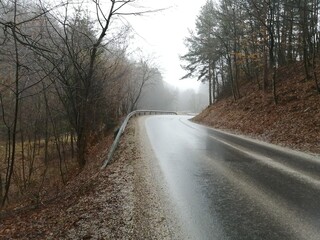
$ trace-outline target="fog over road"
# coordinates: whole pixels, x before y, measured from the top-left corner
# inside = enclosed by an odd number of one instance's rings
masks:
[[[180,220],[184,230],[190,239],[309,239],[320,239],[320,158],[300,153],[245,138],[241,138],[193,123],[188,120],[191,116],[152,116],[144,118],[144,125],[152,147],[158,161],[171,198],[176,207],[174,212]]]

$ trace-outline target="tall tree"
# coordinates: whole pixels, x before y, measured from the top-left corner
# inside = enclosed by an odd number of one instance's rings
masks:
[[[278,1],[272,0],[243,0],[239,1],[221,0],[216,7],[212,7],[212,1],[207,1],[201,10],[196,20],[196,29],[185,41],[189,52],[180,58],[188,63],[183,66],[189,73],[184,78],[194,77],[210,79],[215,75],[216,81],[209,81],[209,88],[219,87],[219,94],[223,94],[223,89],[228,88],[236,101],[240,96],[240,85],[247,80],[255,78],[258,88],[267,91],[272,91],[275,105],[277,102],[277,87],[276,74],[279,67],[302,60],[304,65],[306,78],[311,78],[311,65],[313,70],[316,88],[319,89],[315,67],[317,63],[317,54],[319,50],[319,21],[318,14],[319,0],[282,0]],[[212,69],[218,74],[213,74],[207,69]]]

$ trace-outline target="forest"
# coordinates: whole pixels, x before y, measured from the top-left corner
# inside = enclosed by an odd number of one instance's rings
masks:
[[[16,236],[17,240],[23,236],[29,239],[59,239],[69,228],[76,228],[81,232],[80,221],[85,222],[92,231],[82,237],[87,240],[96,230],[102,231],[109,228],[123,238],[124,222],[132,223],[134,219],[131,215],[122,216],[127,210],[128,204],[134,205],[133,197],[140,188],[134,188],[138,182],[148,185],[144,178],[137,176],[132,166],[142,152],[134,138],[136,129],[132,127],[128,131],[127,143],[118,149],[120,158],[105,171],[101,171],[101,165],[113,140],[114,132],[128,113],[137,109],[166,110],[199,114],[191,121],[298,150],[320,153],[319,135],[320,64],[319,60],[320,37],[319,0],[206,0],[195,20],[195,27],[184,39],[185,51],[180,57],[182,69],[186,72],[180,79],[196,79],[202,83],[198,90],[192,89],[181,91],[163,80],[161,69],[153,58],[132,44],[135,33],[125,16],[141,16],[162,13],[167,9],[148,9],[137,4],[138,0],[0,0],[0,213],[1,223],[0,236]],[[166,219],[161,214],[155,224],[156,228]],[[176,36],[164,36],[170,39]]]
[[[77,169],[81,170],[87,163],[87,152],[90,145],[117,125],[120,118],[137,107],[143,88],[158,80],[161,85],[161,74],[150,60],[140,52],[132,53],[128,50],[131,35],[130,26],[118,23],[123,15],[132,14],[145,14],[130,6],[132,1],[107,1],[104,5],[99,1],[85,1],[81,4],[70,1],[64,1],[54,4],[50,1],[36,1],[0,0],[0,7],[0,128],[0,203],[2,207],[18,198],[30,198],[35,202],[39,201],[48,188],[64,184],[68,179],[68,173],[73,172]]]
[[[183,78],[195,77],[209,85],[209,103],[213,103],[225,96],[232,95],[235,101],[243,96],[240,89],[247,81],[253,82],[259,90],[272,93],[274,104],[278,104],[277,74],[280,69],[298,62],[303,63],[303,69],[306,80],[313,81],[315,90],[320,94],[320,85],[316,70],[319,63],[319,48],[320,44],[319,25],[319,0],[242,0],[236,1],[222,0],[218,3],[208,0],[201,10],[196,20],[196,30],[191,32],[185,40],[185,44],[188,50],[186,54],[182,55],[183,67],[188,72]]]
[[[163,81],[160,70],[150,57],[145,57],[143,52],[132,50],[130,40],[134,37],[129,24],[124,24],[123,17],[129,15],[139,16],[145,14],[153,14],[160,11],[135,8],[134,0],[122,1],[112,0],[104,2],[93,0],[80,3],[66,0],[57,3],[47,0],[0,0],[0,194],[0,203],[2,207],[26,198],[38,204],[49,188],[59,188],[67,182],[70,174],[82,170],[88,162],[88,148],[108,134],[120,123],[121,118],[133,110],[147,108],[151,109],[198,112],[207,105],[211,105],[226,96],[232,96],[235,102],[244,95],[243,86],[249,81],[256,86],[255,91],[271,92],[274,104],[278,104],[280,92],[278,88],[278,79],[281,69],[296,63],[302,63],[306,81],[312,81],[314,90],[320,93],[320,84],[316,70],[319,66],[319,0],[242,0],[236,1],[226,0],[216,1],[208,0],[199,13],[196,21],[195,30],[190,32],[185,41],[187,52],[181,56],[182,66],[188,73],[181,78],[196,78],[204,83],[197,94],[194,90],[180,92]],[[209,102],[205,102],[203,91],[206,87]]]
[[[130,23],[126,21],[125,16],[137,16],[153,14],[163,10],[155,9],[145,9],[134,5],[135,0],[121,1],[78,1],[64,0],[58,3],[47,0],[0,0],[0,165],[0,208],[26,201],[38,204],[53,188],[58,193],[71,177],[82,170],[88,164],[88,150],[104,137],[111,135],[113,130],[129,112],[138,109],[177,110],[199,111],[208,103],[202,99],[208,98],[203,94],[198,94],[193,90],[181,92],[163,81],[162,76],[155,61],[140,50],[136,50],[130,45],[134,35]]]

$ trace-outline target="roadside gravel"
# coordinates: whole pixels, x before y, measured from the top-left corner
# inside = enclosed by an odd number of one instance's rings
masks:
[[[100,172],[96,180],[99,182],[94,193],[81,199],[78,203],[66,211],[69,212],[81,211],[80,217],[65,233],[59,236],[65,239],[157,239],[161,240],[172,239],[187,239],[182,236],[179,224],[172,212],[174,207],[171,202],[160,170],[147,138],[146,132],[143,126],[143,122],[146,117],[139,117],[131,120],[121,140],[115,155],[110,165],[105,169]]]
[[[182,227],[179,222],[177,215],[174,210],[175,208],[173,201],[170,200],[169,190],[166,185],[165,178],[162,174],[160,167],[151,146],[144,126],[144,122],[147,117],[140,117],[134,120],[137,131],[136,134],[136,142],[139,156],[134,163],[135,174],[134,185],[134,197],[135,201],[134,208],[134,239],[187,239],[188,237],[183,234]]]

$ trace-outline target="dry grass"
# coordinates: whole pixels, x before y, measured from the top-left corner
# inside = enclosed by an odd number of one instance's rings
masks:
[[[21,142],[16,144],[16,153],[14,169],[9,193],[8,204],[6,205],[6,209],[13,209],[29,205],[35,205],[40,204],[47,199],[55,197],[59,193],[65,182],[67,182],[74,175],[78,173],[79,171],[76,161],[71,155],[71,149],[70,145],[66,145],[62,154],[62,159],[59,158],[54,141],[49,141],[48,148],[48,160],[46,164],[44,159],[45,145],[44,139],[36,142],[24,143],[24,154],[23,154]],[[7,167],[5,151],[1,151],[0,173],[3,181],[4,181]],[[5,143],[2,142],[1,149],[5,149]],[[67,144],[69,140],[64,138],[65,144]],[[33,152],[33,147],[36,150]]]
[[[112,133],[103,138],[96,144],[90,147],[88,155],[88,162],[84,169],[80,172],[74,172],[72,176],[55,197],[48,198],[40,204],[36,205],[28,205],[27,207],[15,209],[8,209],[0,213],[0,220],[2,225],[0,229],[0,239],[64,239],[62,238],[70,239],[72,235],[76,239],[82,239],[89,235],[83,230],[88,230],[83,227],[78,227],[80,223],[86,224],[89,228],[93,227],[97,230],[91,234],[100,234],[104,229],[98,226],[105,226],[112,216],[113,212],[109,208],[119,206],[118,204],[110,205],[110,202],[114,202],[116,197],[121,189],[121,185],[117,188],[113,187],[113,181],[119,178],[116,175],[112,177],[110,173],[115,169],[110,167],[108,171],[99,172],[101,165],[107,154],[109,146],[112,144]],[[77,235],[72,232],[68,236],[67,231],[75,228],[77,231]],[[120,167],[119,174],[122,174],[123,162],[116,165]],[[112,225],[111,228],[105,227],[111,231],[114,231],[116,225]],[[112,191],[112,195],[107,195],[108,191]],[[120,207],[118,214],[123,213]],[[87,222],[87,217],[92,218]],[[105,212],[109,214],[106,218]]]

